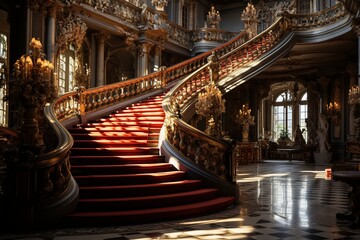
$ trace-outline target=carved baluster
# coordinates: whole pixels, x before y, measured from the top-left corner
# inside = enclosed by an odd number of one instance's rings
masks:
[[[40,183],[42,187],[40,191],[40,195],[44,197],[48,195],[53,189],[54,186],[52,181],[51,180],[51,174],[54,170],[54,166],[49,167],[51,168],[45,169],[44,170],[43,174],[43,178]]]
[[[186,143],[187,137],[188,137],[184,131],[180,131],[180,136],[179,149],[186,157],[186,151],[187,141]]]

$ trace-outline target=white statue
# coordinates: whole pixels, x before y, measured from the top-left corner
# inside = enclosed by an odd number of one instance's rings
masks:
[[[326,118],[325,115],[324,115],[320,113],[319,116],[319,120],[318,129],[316,130],[317,134],[318,150],[318,152],[322,153],[325,152],[329,152],[330,148],[330,145],[328,141],[328,128],[329,126]]]
[[[319,117],[318,128],[316,131],[317,135],[316,139],[318,146],[317,150],[314,154],[315,163],[318,164],[329,164],[331,161],[330,145],[328,141],[328,130],[329,126],[325,115],[319,113]]]

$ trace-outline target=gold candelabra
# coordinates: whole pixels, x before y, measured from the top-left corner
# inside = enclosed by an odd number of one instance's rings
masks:
[[[359,104],[360,102],[360,87],[356,85],[355,85],[350,88],[352,89],[349,89],[348,98],[349,96],[348,101],[351,106],[352,105]]]
[[[255,117],[253,116],[251,116],[251,110],[248,106],[248,104],[244,104],[240,110],[239,109],[239,113],[236,117],[237,121],[241,126],[242,124],[242,139],[244,142],[248,141],[248,138],[249,126],[255,124]]]
[[[225,100],[222,99],[222,95],[220,90],[218,89],[213,81],[209,81],[211,82],[205,88],[205,92],[199,93],[197,102],[195,105],[196,113],[205,117],[206,121],[206,133],[212,136],[216,137],[220,137],[222,129],[221,128],[221,121],[219,118],[221,114],[225,112]]]
[[[29,44],[30,49],[28,54],[24,54],[15,62],[13,71],[12,78],[9,82],[9,87],[10,91],[7,93],[6,100],[8,100],[12,108],[16,110],[19,116],[15,116],[21,129],[20,136],[22,144],[33,146],[39,145],[38,133],[44,128],[42,110],[45,104],[52,101],[56,97],[57,93],[54,81],[54,67],[52,63],[45,59],[45,55],[43,52],[42,45],[40,41],[33,38]]]
[[[239,109],[239,114],[237,115],[237,119],[241,126],[242,125],[246,125],[246,124],[250,125],[254,125],[255,123],[255,117],[253,116],[251,116],[251,110],[248,106],[248,104],[244,104],[240,110]]]
[[[210,11],[208,12],[207,19],[207,24],[213,28],[219,28],[219,24],[221,20],[220,14],[218,10],[216,10],[214,6],[212,6]]]

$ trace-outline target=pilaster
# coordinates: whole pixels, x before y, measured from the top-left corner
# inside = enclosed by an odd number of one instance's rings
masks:
[[[95,35],[97,45],[96,43],[96,47],[97,51],[96,54],[97,58],[96,59],[96,86],[103,86],[105,83],[105,78],[104,80],[105,73],[104,75],[105,64],[104,66],[105,60],[105,43],[106,41],[109,37],[110,36],[104,33],[100,32]]]
[[[46,49],[47,57],[50,62],[54,64],[55,60],[55,45],[56,23],[57,7],[53,6],[53,7],[49,9],[47,21],[47,42]]]
[[[152,43],[147,42],[143,42],[139,45],[138,52],[138,71],[137,73],[138,77],[144,76],[148,74],[149,74],[149,54],[153,45]]]

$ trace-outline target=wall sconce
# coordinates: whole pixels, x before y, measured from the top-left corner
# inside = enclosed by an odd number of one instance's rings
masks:
[[[339,103],[335,101],[334,102],[330,102],[330,103],[326,105],[326,113],[325,113],[327,117],[331,119],[336,126],[338,126],[340,123],[341,116],[340,113],[341,108]]]

